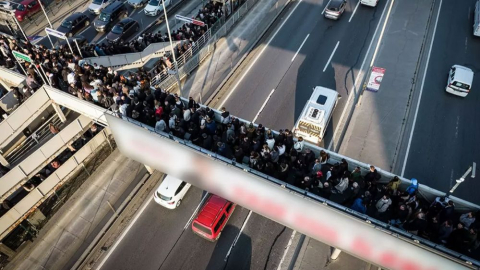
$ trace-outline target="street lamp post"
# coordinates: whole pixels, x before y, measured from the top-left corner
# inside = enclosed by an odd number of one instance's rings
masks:
[[[13,14],[13,16],[14,20],[22,33],[25,39],[25,41],[29,42],[28,41],[28,38],[22,28],[20,24],[15,16],[15,14]]]
[[[53,26],[46,12],[42,3],[42,1],[38,1],[41,8],[46,18],[51,29],[53,29]],[[50,34],[49,36],[47,32],[47,36],[52,46],[52,50],[54,47],[54,45],[51,39]]]
[[[476,172],[476,164],[477,163],[473,162],[473,165],[468,168],[466,172],[462,175],[462,177],[456,180],[456,183],[447,194],[447,197],[452,194],[461,183],[463,183],[470,173],[472,173],[471,176],[471,178],[475,178]]]
[[[173,57],[175,68],[175,74],[176,72],[175,78],[176,76],[178,86],[180,90],[180,94],[182,94],[182,89],[181,82],[179,77],[178,66],[176,59],[175,53],[174,52],[172,39],[168,21],[167,14],[165,6],[164,0],[161,0],[162,2],[163,9],[166,23],[167,27],[167,30],[170,42],[171,49],[171,53]]]

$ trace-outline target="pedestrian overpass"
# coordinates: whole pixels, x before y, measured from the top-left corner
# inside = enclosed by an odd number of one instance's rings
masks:
[[[348,208],[305,191],[240,164],[166,133],[158,133],[151,127],[127,118],[122,119],[115,116],[112,112],[48,86],[42,87],[53,102],[82,114],[101,124],[108,125],[112,132],[119,148],[124,155],[166,173],[185,180],[198,187],[226,198],[264,216],[327,244],[340,249],[357,257],[388,269],[411,270],[445,270],[480,269],[480,262],[415,235],[399,229]],[[352,168],[359,165],[365,174],[369,165],[323,149],[330,154],[332,163],[338,162],[344,157]],[[430,200],[446,194],[420,184],[419,190],[421,195]],[[464,210],[479,210],[479,206],[451,196],[457,207]],[[395,176],[391,173],[379,169],[384,183]],[[311,149],[317,154],[322,149],[307,143],[305,146]],[[409,185],[409,180],[402,178],[402,189]],[[215,111],[216,118],[220,117],[219,111]]]

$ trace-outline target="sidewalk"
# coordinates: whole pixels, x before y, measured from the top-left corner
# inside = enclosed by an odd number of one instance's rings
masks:
[[[414,81],[418,68],[418,63],[421,56],[420,52],[426,38],[430,15],[434,0],[420,0],[416,1],[395,1],[385,33],[375,61],[374,66],[385,68],[385,74],[378,92],[365,91],[359,101],[356,108],[339,151],[343,155],[371,164],[388,171],[392,170],[398,150],[401,137],[404,129],[414,87]]]
[[[33,242],[28,244],[7,266],[5,270],[17,269],[42,270],[69,269],[83,252],[105,223],[112,214],[109,203],[116,209],[122,202],[125,196],[129,194],[131,189],[145,176],[146,170],[144,165],[122,156],[117,148],[104,161],[78,190],[48,222]]]

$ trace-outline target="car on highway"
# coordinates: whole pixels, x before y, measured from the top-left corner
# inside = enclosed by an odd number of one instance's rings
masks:
[[[18,3],[7,1],[0,1],[0,9],[11,12],[15,12],[15,11],[19,5]]]
[[[450,70],[448,76],[447,83],[446,92],[462,97],[466,97],[470,91],[473,82],[474,74],[473,70],[469,68],[459,65],[453,65]]]
[[[106,38],[108,42],[115,42],[119,41],[122,42],[126,40],[126,39],[130,37],[139,30],[139,26],[138,22],[133,19],[129,18],[125,18],[115,25],[109,33],[108,33]]]
[[[187,192],[191,186],[191,184],[185,182],[179,179],[169,175],[167,175],[162,182],[154,194],[154,199],[157,203],[166,208],[170,209],[174,209],[180,206],[182,200]]]
[[[15,16],[18,21],[21,22],[27,17],[29,17],[38,12],[42,9],[38,0],[25,0],[21,2],[20,2],[15,11]]]
[[[67,37],[71,37],[77,33],[81,30],[90,25],[90,20],[88,16],[82,13],[78,12],[72,14],[65,19],[63,21],[59,27],[58,26],[57,31],[64,33]]]
[[[89,9],[90,13],[95,14],[97,15],[101,13],[101,11],[112,1],[108,0],[93,0],[91,4],[88,7],[88,11]]]
[[[68,38],[68,43],[73,47],[76,47],[75,40],[76,42],[80,48],[88,43],[88,41],[84,36],[80,35],[78,35]],[[67,41],[67,40],[61,40],[56,44],[55,48],[57,49],[61,46],[66,47],[64,46],[68,46]]]
[[[104,9],[100,14],[98,18],[94,21],[94,25],[95,29],[99,32],[105,32],[109,30],[115,23],[119,19],[128,17],[128,11],[124,2],[118,0],[111,3],[106,7]]]
[[[148,0],[129,0],[126,2],[134,8],[138,8],[144,6],[146,3],[147,5]]]
[[[195,219],[192,223],[192,229],[194,233],[212,242],[217,240],[220,236],[222,231],[227,223],[237,205],[227,200],[216,195],[210,195],[202,208],[197,215]]]
[[[163,11],[163,6],[161,1],[159,0],[150,0],[146,7],[144,9],[145,14],[149,16],[157,16],[159,13]],[[164,3],[166,7],[170,5],[171,4],[171,0],[165,0]]]
[[[324,16],[329,19],[338,20],[344,12],[345,10],[347,1],[345,0],[332,0],[326,5]]]

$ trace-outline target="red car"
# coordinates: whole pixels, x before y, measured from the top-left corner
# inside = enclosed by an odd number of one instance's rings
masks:
[[[41,10],[41,6],[40,5],[39,0],[24,0],[17,6],[15,12],[15,16],[19,22],[21,22],[26,18],[24,17],[30,16]]]
[[[205,204],[202,208],[195,219],[192,223],[192,228],[193,232],[206,239],[213,242],[217,240],[220,236],[222,231],[229,219],[235,208],[235,204],[227,200],[215,195],[211,195],[207,200]]]

